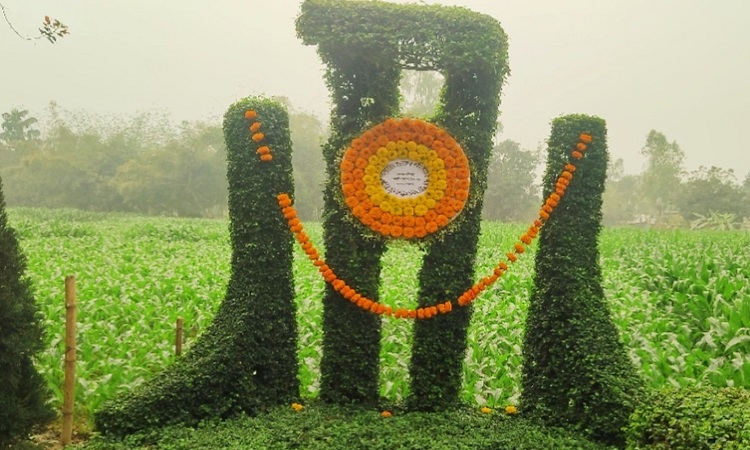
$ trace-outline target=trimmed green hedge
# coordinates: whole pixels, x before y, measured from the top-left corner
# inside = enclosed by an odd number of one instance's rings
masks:
[[[193,450],[204,449],[243,450],[247,449],[260,450],[310,449],[321,450],[567,450],[607,450],[604,446],[593,443],[581,436],[560,428],[550,428],[520,417],[494,414],[484,415],[475,410],[463,410],[435,413],[395,413],[391,418],[383,418],[375,411],[352,406],[344,407],[333,405],[311,405],[298,413],[288,407],[276,408],[255,417],[242,417],[231,421],[204,423],[199,428],[173,427],[151,433],[143,433],[120,440],[96,438],[85,445],[84,450]]]
[[[523,347],[524,359],[521,404],[523,411],[540,417],[549,423],[561,425],[576,429],[600,441],[615,445],[624,445],[623,429],[639,398],[642,384],[620,340],[603,291],[598,246],[602,215],[601,208],[608,159],[605,121],[597,117],[581,115],[570,115],[554,119],[548,146],[547,171],[544,178],[545,197],[555,190],[555,184],[582,132],[590,133],[593,139],[564,195],[541,231],[534,283],[527,319]]]
[[[226,296],[210,326],[185,356],[149,382],[109,402],[95,414],[96,429],[105,433],[126,434],[139,430],[176,423],[195,424],[207,418],[225,418],[241,412],[253,414],[265,406],[290,402],[299,396],[298,366],[296,350],[297,328],[295,313],[292,267],[292,237],[277,204],[276,195],[282,191],[293,195],[290,135],[287,112],[278,102],[260,98],[246,98],[232,105],[224,116],[224,131],[227,148],[229,192],[230,235],[232,248],[231,273]],[[266,137],[259,143],[253,142],[248,126],[257,121]],[[261,144],[271,148],[273,161],[260,161],[257,149]],[[247,110],[257,111],[257,119],[251,121],[244,117]]]
[[[369,298],[377,299],[381,256],[385,248],[385,241],[350,221],[339,188],[338,166],[344,150],[351,140],[367,128],[399,114],[399,81],[403,69],[440,71],[446,78],[438,109],[431,120],[448,131],[461,145],[470,161],[472,186],[464,212],[439,236],[426,242],[427,251],[420,275],[420,306],[429,306],[457,297],[473,284],[474,263],[487,170],[498,113],[500,89],[509,71],[507,64],[507,38],[496,19],[463,8],[409,4],[400,5],[379,1],[305,0],[297,22],[298,34],[306,45],[317,45],[322,60],[327,65],[326,80],[335,103],[331,119],[332,135],[324,150],[328,175],[325,196],[324,229],[327,261],[343,279]],[[324,401],[376,403],[380,331],[380,319],[363,312],[328,287],[324,301],[324,329],[321,394]],[[469,307],[417,323],[410,367],[412,408],[434,410],[457,405],[461,381],[461,370],[466,347],[466,330],[471,316]]]
[[[705,450],[722,449],[731,450],[750,449],[750,391],[740,388],[692,387],[693,388],[668,389],[653,393],[649,398],[636,408],[627,431],[627,449],[632,450],[643,449],[666,450]]]
[[[32,360],[44,347],[44,330],[33,293],[31,283],[26,274],[26,259],[21,249],[14,229],[9,225],[2,187],[2,180],[0,178],[0,406],[0,449],[8,448],[8,446],[27,437],[35,425],[44,425],[56,416],[48,403],[51,393],[43,377],[37,372]]]

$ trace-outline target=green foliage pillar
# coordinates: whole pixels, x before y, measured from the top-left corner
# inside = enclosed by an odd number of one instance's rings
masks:
[[[264,406],[289,402],[297,398],[299,389],[296,344],[297,335],[292,270],[293,240],[277,204],[276,195],[281,192],[292,194],[291,146],[287,111],[276,102],[260,98],[246,98],[232,105],[225,114],[224,129],[228,161],[230,232],[232,249],[231,274],[225,298],[210,326],[189,353],[151,381],[105,405],[95,416],[96,426],[100,431],[117,434],[126,434],[137,430],[174,423],[194,424],[205,418],[227,417],[240,412],[252,414]],[[260,146],[269,146],[273,160],[262,161],[258,152]],[[264,137],[256,143],[249,128],[254,122]],[[247,110],[255,111],[258,116],[251,120],[244,117]]]
[[[327,263],[335,268],[338,276],[350,283],[362,294],[373,300],[377,300],[380,278],[380,259],[385,249],[385,242],[362,234],[352,221],[341,197],[339,169],[340,159],[345,148],[369,125],[380,122],[395,115],[398,110],[398,85],[401,68],[388,56],[394,49],[375,43],[366,51],[334,35],[334,39],[322,39],[319,43],[319,53],[327,66],[326,81],[335,103],[331,119],[331,136],[323,150],[326,163],[327,179],[324,194],[324,240]],[[378,385],[381,321],[380,317],[362,311],[327,285],[323,301],[323,353],[321,363],[321,398],[327,402],[376,404],[378,398]],[[304,10],[297,27],[312,27],[316,10]]]
[[[577,162],[577,170],[561,201],[544,226],[540,235],[533,292],[527,319],[523,347],[524,360],[521,403],[524,412],[538,416],[552,424],[573,427],[597,440],[614,445],[622,445],[624,441],[622,430],[635,407],[641,388],[640,381],[619,337],[602,288],[602,276],[599,264],[598,237],[601,229],[602,201],[608,157],[605,122],[596,116],[571,115],[554,119],[548,146],[547,172],[544,179],[545,199],[554,189],[555,184],[581,132],[589,133],[593,138],[584,158]]]
[[[0,181],[0,406],[0,448],[6,448],[11,444],[26,437],[35,425],[42,425],[54,418],[54,413],[47,402],[51,395],[44,380],[33,365],[33,357],[43,349],[43,328],[32,292],[30,281],[25,276],[26,262],[13,229],[9,226],[1,179]]]

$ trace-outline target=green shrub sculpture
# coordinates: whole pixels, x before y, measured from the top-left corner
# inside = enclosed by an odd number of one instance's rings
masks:
[[[8,222],[5,201],[0,178],[0,406],[0,448],[7,448],[11,444],[27,437],[35,426],[45,424],[56,416],[48,403],[51,394],[44,380],[33,365],[33,357],[43,349],[43,328],[29,280],[25,275],[26,267],[25,257],[20,248],[15,232]]]
[[[341,193],[339,167],[344,150],[353,139],[368,128],[399,114],[399,86],[402,69],[439,71],[445,78],[438,109],[431,121],[446,130],[459,142],[471,164],[471,189],[463,212],[439,236],[425,241],[426,253],[419,276],[419,306],[426,307],[455,298],[472,286],[483,195],[492,140],[497,123],[500,89],[508,73],[506,36],[498,22],[492,18],[462,8],[418,5],[399,5],[376,1],[307,0],[297,21],[297,33],[306,45],[318,45],[319,55],[327,67],[326,80],[334,102],[331,118],[331,136],[324,148],[328,176],[325,188],[324,239],[328,263],[337,269],[337,274],[370,299],[377,300],[380,272],[380,259],[386,247],[385,240],[352,221]],[[375,404],[378,399],[378,373],[381,318],[362,311],[329,286],[324,297],[324,325],[321,396],[327,402]],[[471,307],[416,323],[410,370],[412,408],[434,410],[457,404]]]
[[[558,117],[553,122],[548,147],[547,171],[544,180],[545,197],[555,190],[558,175],[566,163],[570,145],[583,130],[594,138],[584,158],[580,160],[577,171],[559,205],[541,231],[533,288],[523,345],[524,364],[523,368],[521,404],[524,412],[539,416],[550,423],[576,429],[602,442],[617,445],[625,443],[623,431],[641,393],[641,383],[618,335],[603,292],[598,246],[602,215],[601,208],[608,159],[605,122],[601,118],[579,115]]]
[[[227,145],[229,196],[230,233],[232,249],[231,274],[225,298],[210,326],[185,356],[151,381],[107,403],[95,416],[96,427],[102,432],[121,435],[144,429],[176,423],[194,424],[206,418],[227,417],[242,412],[252,414],[265,406],[290,402],[299,396],[298,368],[296,342],[297,332],[292,275],[292,239],[271,192],[277,189],[292,193],[291,145],[287,111],[276,102],[261,98],[247,98],[234,103],[225,114],[223,126]],[[275,164],[266,164],[272,158]]]

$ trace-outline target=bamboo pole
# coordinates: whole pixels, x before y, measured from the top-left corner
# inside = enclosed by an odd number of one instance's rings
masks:
[[[183,339],[184,329],[184,320],[182,317],[178,317],[176,321],[176,327],[175,348],[175,352],[176,356],[181,356],[182,350]]]
[[[63,446],[70,444],[72,439],[73,419],[75,392],[76,337],[76,297],[75,276],[68,276],[65,280],[65,301],[66,323],[66,342],[64,364],[64,386],[63,395],[64,395],[62,412],[63,418],[61,440]]]

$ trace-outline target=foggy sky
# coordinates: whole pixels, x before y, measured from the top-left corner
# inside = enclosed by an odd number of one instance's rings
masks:
[[[520,142],[524,148],[536,148],[549,135],[551,119],[565,113],[595,114],[607,120],[611,158],[623,158],[627,173],[641,172],[644,162],[639,153],[651,128],[664,133],[670,141],[677,141],[686,154],[686,168],[691,171],[701,165],[734,169],[740,183],[750,169],[750,148],[746,131],[750,126],[750,28],[745,24],[750,14],[749,0],[526,0],[445,0],[422,2],[464,6],[497,18],[509,36],[511,75],[503,89],[501,118],[504,128],[502,138]],[[286,95],[296,108],[313,112],[328,120],[328,93],[322,77],[323,70],[314,48],[301,45],[293,26],[302,0],[33,0],[1,0],[13,24],[22,34],[35,35],[45,13],[69,25],[71,35],[52,45],[43,40],[28,42],[20,39],[0,21],[0,113],[20,106],[41,117],[51,99],[64,108],[107,114],[133,114],[140,111],[167,111],[175,121],[204,119],[218,120],[230,104],[246,95]]]

